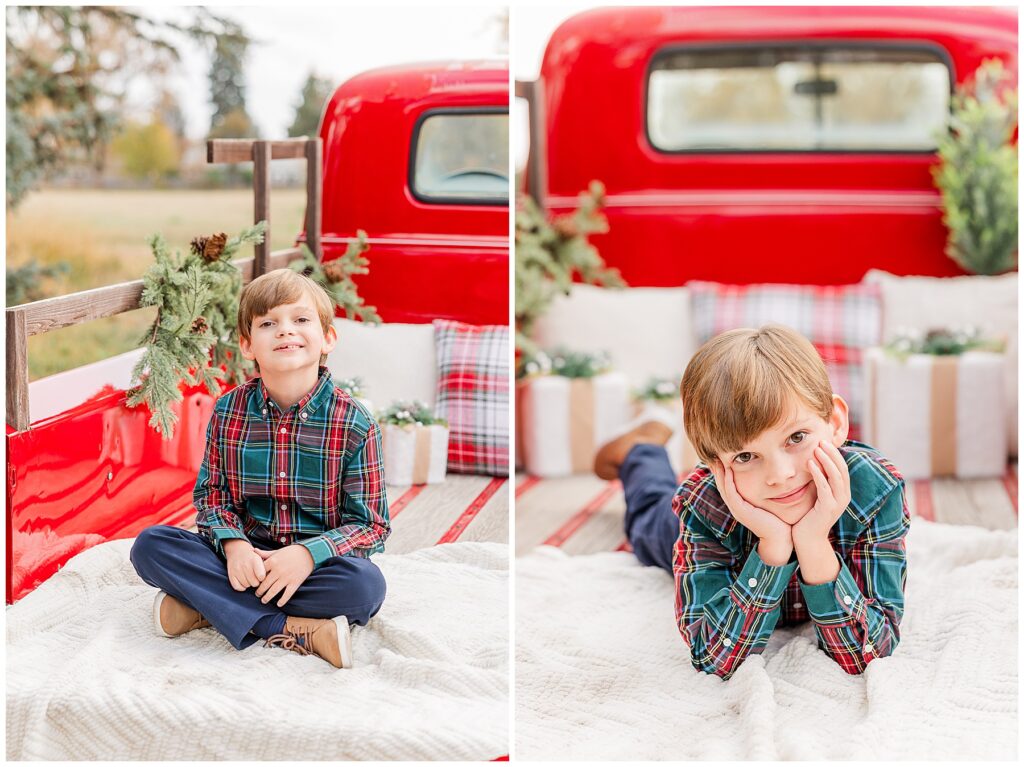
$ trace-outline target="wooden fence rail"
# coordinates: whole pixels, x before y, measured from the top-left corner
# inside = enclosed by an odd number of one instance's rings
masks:
[[[28,337],[139,309],[144,282],[140,279],[6,308],[6,417],[8,425],[20,432],[30,427],[28,389]],[[321,259],[322,148],[321,139],[298,138],[280,141],[221,139],[207,141],[207,158],[210,163],[254,161],[254,223],[265,219],[268,225],[263,244],[255,247],[255,255],[231,261],[242,272],[243,285],[270,270],[283,267],[301,254],[299,247],[270,252],[270,193],[269,162],[275,159],[307,159],[307,201],[305,219],[306,245]]]

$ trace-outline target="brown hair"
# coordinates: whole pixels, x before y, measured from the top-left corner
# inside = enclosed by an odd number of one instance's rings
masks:
[[[698,455],[707,464],[722,452],[739,450],[749,441],[784,418],[797,398],[825,420],[833,411],[833,392],[823,361],[809,341],[793,329],[771,323],[758,329],[737,329],[717,335],[700,347],[687,366],[680,385],[685,430]]]
[[[254,320],[280,305],[297,302],[305,293],[311,297],[325,335],[332,325],[334,317],[334,303],[323,288],[310,278],[288,268],[281,268],[267,273],[255,279],[243,288],[240,296],[237,323],[239,336],[248,341],[251,337],[251,327]],[[321,354],[321,365],[327,358]]]

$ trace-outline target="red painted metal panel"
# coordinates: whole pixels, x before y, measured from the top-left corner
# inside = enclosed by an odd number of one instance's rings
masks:
[[[946,234],[931,173],[934,153],[662,153],[652,147],[646,135],[644,97],[648,67],[655,54],[668,46],[814,40],[914,43],[935,46],[948,54],[957,84],[968,78],[986,57],[1001,58],[1010,72],[1017,71],[1017,17],[1012,9],[928,7],[793,7],[704,7],[614,8],[584,12],[564,22],[550,38],[541,69],[547,166],[547,203],[553,214],[567,211],[593,178],[606,184],[610,233],[592,238],[608,264],[620,268],[631,285],[670,286],[695,278],[733,282],[857,283],[870,267],[901,274],[955,275],[963,272],[943,254]]]
[[[356,280],[367,303],[374,304],[385,321],[428,322],[435,318],[457,319],[475,324],[505,324],[508,317],[508,205],[492,205],[425,203],[414,198],[408,182],[412,138],[417,119],[436,109],[509,108],[508,70],[506,62],[466,62],[411,65],[374,70],[355,77],[338,87],[326,107],[319,134],[323,140],[323,216],[324,260],[331,260],[344,252],[344,241],[364,229],[370,240],[370,273]]]
[[[205,431],[212,413],[213,399],[202,388],[187,389],[175,438],[166,442],[147,425],[149,414],[145,408],[126,409],[123,391],[106,389],[71,411],[37,423],[25,432],[7,434],[7,602],[14,602],[35,588],[75,554],[101,542],[134,536],[149,524],[193,524],[192,490],[205,447]]]

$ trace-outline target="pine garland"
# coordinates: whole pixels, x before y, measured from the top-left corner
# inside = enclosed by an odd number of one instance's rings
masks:
[[[532,354],[524,354],[521,359],[517,377],[519,378],[548,375],[560,376],[568,378],[591,378],[609,371],[612,367],[610,358],[606,352],[593,353],[572,351],[561,347],[548,352],[538,351]]]
[[[180,384],[183,379],[187,385],[203,384],[212,397],[221,393],[220,378],[227,383],[242,383],[251,366],[240,354],[236,329],[238,302],[241,286],[241,272],[230,262],[242,245],[262,243],[267,224],[261,221],[232,238],[223,233],[193,239],[189,255],[172,254],[162,235],[155,234],[148,240],[156,262],[144,275],[140,306],[158,306],[157,317],[141,342],[147,345],[145,352],[132,371],[132,385],[127,394],[127,405],[132,408],[144,404],[152,411],[149,424],[166,439],[171,439],[178,419],[172,405],[183,400]]]
[[[675,379],[653,376],[646,381],[645,385],[634,392],[634,398],[640,401],[664,402],[673,400],[679,397],[679,379]]]
[[[360,296],[352,275],[368,273],[368,259],[363,255],[369,248],[366,232],[358,229],[356,240],[349,243],[344,254],[338,258],[322,264],[305,244],[300,246],[302,258],[291,262],[288,267],[309,277],[322,286],[331,297],[337,307],[342,309],[347,317],[373,324],[382,322],[374,306],[366,305]]]
[[[901,329],[884,348],[891,355],[903,361],[912,354],[921,354],[937,356],[956,356],[972,350],[992,351],[1001,353],[1005,351],[1005,342],[999,339],[984,337],[979,328],[972,326],[956,328],[933,328],[924,333],[911,329]]]
[[[397,400],[385,409],[379,412],[376,417],[380,424],[388,424],[402,426],[408,426],[413,425],[418,426],[439,424],[448,427],[448,420],[436,417],[430,407],[420,400]]]

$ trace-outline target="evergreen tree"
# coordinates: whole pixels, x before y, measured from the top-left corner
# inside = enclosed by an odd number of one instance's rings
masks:
[[[310,72],[302,89],[292,125],[287,132],[290,137],[298,137],[303,136],[314,137],[318,135],[320,117],[327,101],[333,93],[333,85],[329,80],[317,77],[315,73]]]
[[[246,108],[244,65],[248,42],[245,38],[224,35],[217,37],[214,47],[212,61],[209,75],[211,91],[210,99],[214,109],[209,134],[210,138],[239,138],[256,136],[255,128]]]

